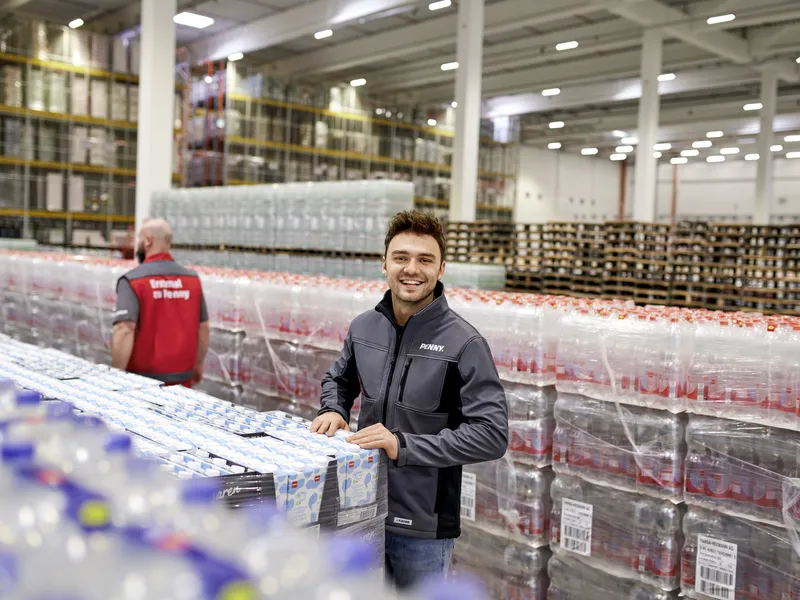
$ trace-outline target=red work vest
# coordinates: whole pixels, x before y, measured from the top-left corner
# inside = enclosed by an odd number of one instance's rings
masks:
[[[202,291],[200,279],[196,273],[176,263],[168,253],[149,256],[142,265],[122,276],[129,281],[139,301],[139,315],[136,327],[134,346],[127,370],[158,379],[168,384],[190,384],[197,356],[198,336]]]

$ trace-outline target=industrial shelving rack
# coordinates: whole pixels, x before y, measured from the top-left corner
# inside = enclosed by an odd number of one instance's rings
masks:
[[[507,288],[512,289],[540,292],[542,288],[542,250],[543,224],[530,224],[516,223],[512,235],[513,251],[514,255],[511,266],[507,267]]]
[[[514,223],[491,221],[477,221],[475,222],[451,222],[447,223],[446,240],[446,257],[447,261],[509,266],[513,265],[515,252],[513,235],[515,228]]]
[[[605,229],[603,223],[579,223],[575,226],[576,231],[575,242],[576,247],[574,263],[572,272],[571,294],[577,296],[595,296],[602,293],[602,276],[604,267]]]
[[[545,224],[542,233],[542,258],[541,262],[542,280],[542,292],[549,294],[564,294],[568,295],[572,292],[573,269],[577,247],[577,223],[561,222],[552,222]]]

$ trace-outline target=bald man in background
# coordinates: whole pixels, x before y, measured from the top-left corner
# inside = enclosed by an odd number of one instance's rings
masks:
[[[166,221],[159,219],[146,220],[137,236],[136,256],[141,265],[122,276],[117,283],[117,306],[113,316],[112,351],[112,366],[124,370],[156,379],[168,385],[183,385],[189,387],[201,381],[203,376],[203,364],[209,347],[210,331],[207,309],[198,274],[176,263],[171,255],[172,229]]]

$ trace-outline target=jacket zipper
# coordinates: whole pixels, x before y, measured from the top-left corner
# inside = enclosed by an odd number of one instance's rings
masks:
[[[387,416],[389,396],[391,391],[391,385],[402,342],[402,339],[405,331],[405,327],[402,333],[397,334],[397,328],[395,325],[396,340],[393,357],[392,356],[389,375],[383,401],[383,406],[381,423],[385,426],[387,421]]]
[[[398,403],[403,403],[403,395],[407,377],[413,358],[409,358],[406,362],[400,379],[399,388]]]

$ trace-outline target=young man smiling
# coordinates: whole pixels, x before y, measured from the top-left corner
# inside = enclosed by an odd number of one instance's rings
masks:
[[[322,382],[321,411],[312,424],[312,431],[332,435],[339,429],[347,430],[353,401],[361,394],[361,409],[357,433],[347,439],[362,448],[382,448],[390,459],[388,478],[389,512],[386,522],[385,568],[388,578],[403,589],[430,575],[447,575],[454,539],[460,535],[461,465],[497,459],[504,455],[507,446],[508,424],[505,396],[486,340],[466,321],[448,308],[443,287],[445,240],[440,222],[430,215],[414,211],[400,213],[391,220],[386,238],[383,271],[390,289],[375,309],[359,315],[351,324],[340,358],[334,363]]]

